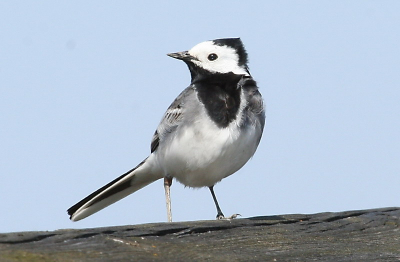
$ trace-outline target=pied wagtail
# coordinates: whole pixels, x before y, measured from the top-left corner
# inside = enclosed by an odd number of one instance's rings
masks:
[[[78,221],[106,207],[157,180],[163,178],[166,198],[168,221],[172,221],[170,198],[170,188],[173,177],[187,187],[209,187],[211,193],[217,209],[217,218],[225,218],[218,204],[213,188],[216,183],[240,169],[254,154],[260,141],[264,127],[265,115],[262,97],[255,82],[251,76],[247,64],[247,54],[240,38],[226,38],[202,42],[188,51],[167,54],[169,56],[184,61],[187,65],[191,74],[191,84],[175,100],[167,110],[152,138],[151,145],[151,154],[137,166],[91,194],[67,210],[71,220]]]

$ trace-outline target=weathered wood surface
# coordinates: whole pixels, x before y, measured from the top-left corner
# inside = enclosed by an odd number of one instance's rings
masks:
[[[77,230],[60,230],[48,232],[25,232],[0,234],[0,262],[15,261],[400,261],[400,208],[383,208],[379,209],[305,215],[288,215],[245,218],[223,221],[203,221],[149,224]]]

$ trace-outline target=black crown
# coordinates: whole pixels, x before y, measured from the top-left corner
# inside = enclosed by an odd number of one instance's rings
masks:
[[[220,46],[228,46],[236,50],[237,53],[239,57],[239,65],[242,66],[246,66],[247,68],[248,58],[247,53],[242,42],[240,38],[224,38],[222,39],[218,39],[212,40],[213,43]]]

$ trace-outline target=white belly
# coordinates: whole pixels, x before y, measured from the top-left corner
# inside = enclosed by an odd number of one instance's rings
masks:
[[[254,153],[257,147],[259,138],[261,131],[254,126],[249,126],[245,129],[239,129],[235,122],[231,123],[227,128],[221,129],[208,119],[202,121],[193,123],[189,127],[180,126],[171,141],[170,145],[164,149],[162,153],[158,155],[158,161],[165,174],[174,177],[183,184],[190,187],[198,187],[211,186],[240,169],[249,159]]]

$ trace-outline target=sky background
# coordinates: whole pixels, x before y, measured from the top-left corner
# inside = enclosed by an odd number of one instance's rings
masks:
[[[244,217],[293,213],[309,213],[400,206],[400,1],[161,1],[137,3],[133,1],[8,1],[0,1],[0,210],[0,232],[49,230],[135,224],[166,221],[163,181],[159,180],[117,203],[79,222],[70,222],[66,212],[68,208],[92,192],[138,164],[149,155],[151,137],[165,111],[173,100],[190,82],[190,75],[185,63],[166,56],[167,53],[187,50],[202,41],[227,37],[241,37],[248,51],[252,76],[257,80],[267,108],[265,131],[257,152],[244,168],[215,186],[215,191],[225,216],[239,212]],[[217,213],[208,188],[192,190],[174,181],[172,188],[172,209],[174,221],[214,219]]]

